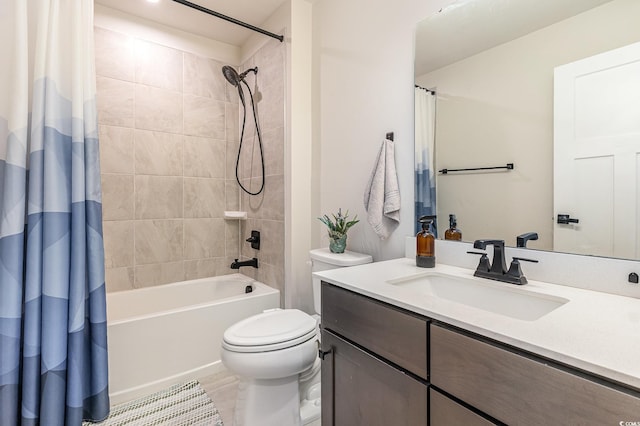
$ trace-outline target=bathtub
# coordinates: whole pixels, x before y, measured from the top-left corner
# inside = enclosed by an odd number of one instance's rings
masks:
[[[154,287],[117,292],[107,293],[107,316],[110,388],[111,403],[116,404],[142,396],[179,382],[209,375],[224,370],[220,358],[220,348],[224,331],[235,322],[268,309],[279,307],[280,299],[279,291],[238,273],[222,276],[181,282]],[[252,292],[246,293],[247,286],[251,287]]]

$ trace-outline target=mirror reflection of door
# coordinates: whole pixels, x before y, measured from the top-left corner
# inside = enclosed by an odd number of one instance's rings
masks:
[[[639,258],[640,227],[638,214],[640,183],[640,42],[555,68],[554,81],[554,230],[554,250],[627,258]],[[557,217],[565,213],[580,221],[576,223],[559,224]]]

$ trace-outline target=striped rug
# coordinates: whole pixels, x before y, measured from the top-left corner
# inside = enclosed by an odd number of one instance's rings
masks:
[[[176,426],[180,425],[189,426],[203,425],[224,426],[218,411],[197,380],[179,384],[139,399],[112,407],[109,417],[101,423],[83,422],[83,426],[130,426],[167,425]]]

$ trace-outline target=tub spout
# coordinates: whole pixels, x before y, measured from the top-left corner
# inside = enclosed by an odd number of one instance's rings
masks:
[[[238,259],[235,259],[235,260],[230,266],[231,269],[240,269],[240,267],[247,266],[251,266],[255,268],[258,268],[258,260],[257,258],[253,258],[253,259],[245,261],[238,261]]]

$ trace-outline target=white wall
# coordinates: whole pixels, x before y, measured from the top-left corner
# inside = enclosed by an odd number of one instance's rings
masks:
[[[320,192],[315,196],[320,198],[319,211],[314,212],[318,216],[345,209],[362,220],[349,233],[347,249],[370,254],[378,261],[402,256],[404,251],[404,237],[413,234],[414,224],[413,152],[414,124],[413,112],[414,56],[414,32],[417,23],[452,0],[321,0],[314,4],[314,59],[319,73],[317,107],[314,118],[319,130],[314,151],[320,155]],[[387,240],[382,241],[376,236],[367,222],[363,202],[363,193],[381,143],[389,130],[395,132],[396,148],[396,166],[398,170],[401,198],[401,224]],[[328,246],[326,230],[318,220],[314,230],[320,235],[320,246]]]
[[[236,66],[240,64],[240,48],[232,45],[178,30],[174,28],[118,11],[95,3],[94,8],[94,24],[99,27],[126,34],[135,37],[202,56],[216,59],[216,60]]]

